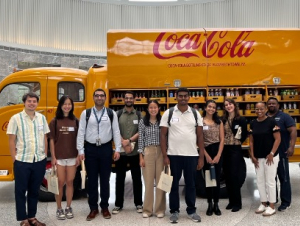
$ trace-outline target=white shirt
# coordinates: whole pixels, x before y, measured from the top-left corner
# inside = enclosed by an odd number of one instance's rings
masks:
[[[100,138],[102,144],[109,142],[113,139],[115,144],[116,152],[120,152],[121,144],[121,139],[117,115],[113,110],[113,121],[112,125],[109,117],[106,108],[100,109],[102,110],[98,111],[94,106],[91,110],[91,114],[86,128],[86,110],[83,111],[80,117],[78,133],[77,138],[77,147],[79,154],[84,154],[84,142],[85,140],[90,143],[95,144],[97,139]],[[99,120],[101,116],[101,121],[99,125],[94,113],[94,109]],[[99,135],[98,132],[98,126],[99,128]],[[102,112],[105,109],[104,113]]]
[[[188,107],[188,110],[183,113],[178,109],[177,104],[174,108],[173,114],[170,122],[171,126],[169,127],[168,123],[169,109],[165,111],[161,119],[160,126],[163,127],[168,127],[168,148],[167,153],[168,155],[191,156],[199,156],[197,149],[197,144],[196,123],[195,118],[192,111],[190,107]],[[203,119],[197,110],[196,110],[198,121],[197,126],[203,126]]]

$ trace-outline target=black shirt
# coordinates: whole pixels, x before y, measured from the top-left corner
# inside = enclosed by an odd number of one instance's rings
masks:
[[[257,158],[266,158],[267,155],[269,155],[272,149],[275,140],[273,134],[275,132],[279,132],[279,127],[277,127],[277,124],[274,118],[268,117],[265,120],[261,121],[253,120],[250,124],[250,133],[252,134],[253,138],[253,145],[254,157]],[[275,156],[278,154],[277,149],[274,155]]]

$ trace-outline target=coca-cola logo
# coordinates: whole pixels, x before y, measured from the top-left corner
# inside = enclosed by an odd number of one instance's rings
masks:
[[[253,46],[255,42],[254,40],[247,40],[252,31],[241,31],[237,36],[235,40],[231,40],[225,39],[229,31],[214,31],[208,34],[204,33],[198,33],[192,34],[186,33],[179,35],[175,33],[167,35],[165,32],[160,33],[156,39],[153,48],[153,52],[154,56],[160,59],[169,59],[177,57],[183,57],[187,58],[194,57],[200,58],[202,56],[206,58],[211,58],[215,56],[222,58],[228,55],[232,58],[237,57],[239,58],[244,57],[248,57],[252,54],[254,50]]]
[[[5,121],[2,127],[2,130],[5,131],[7,131],[8,123],[10,122],[6,121],[6,123]]]

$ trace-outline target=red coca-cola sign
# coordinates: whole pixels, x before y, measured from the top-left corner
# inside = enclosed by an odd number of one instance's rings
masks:
[[[176,33],[168,34],[165,32],[160,33],[156,39],[153,48],[153,52],[154,56],[160,59],[169,59],[177,57],[183,57],[188,58],[193,57],[202,58],[200,57],[209,58],[215,57],[222,58],[228,56],[232,58],[236,58],[249,57],[255,50],[253,46],[256,40],[251,40],[249,36],[253,31],[249,31],[233,32],[237,34],[235,39],[228,38],[228,31],[213,31],[210,33],[194,33],[192,34],[188,33],[178,34]]]
[[[5,124],[2,125],[2,129],[3,131],[7,131],[8,123],[10,122],[7,121],[3,123]]]

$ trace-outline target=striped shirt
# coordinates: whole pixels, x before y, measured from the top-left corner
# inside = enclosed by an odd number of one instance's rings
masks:
[[[139,134],[138,143],[138,151],[139,153],[143,153],[145,147],[153,145],[160,145],[160,133],[159,122],[157,122],[154,124],[153,125],[150,121],[150,125],[148,126],[145,125],[143,119],[141,119],[139,123],[138,134]]]
[[[45,134],[50,132],[45,116],[35,111],[35,116],[31,121],[31,119],[24,110],[23,111],[15,115],[10,119],[7,130],[7,134],[16,135],[16,155],[15,157],[18,161],[31,163],[41,161],[46,158],[45,151]]]

